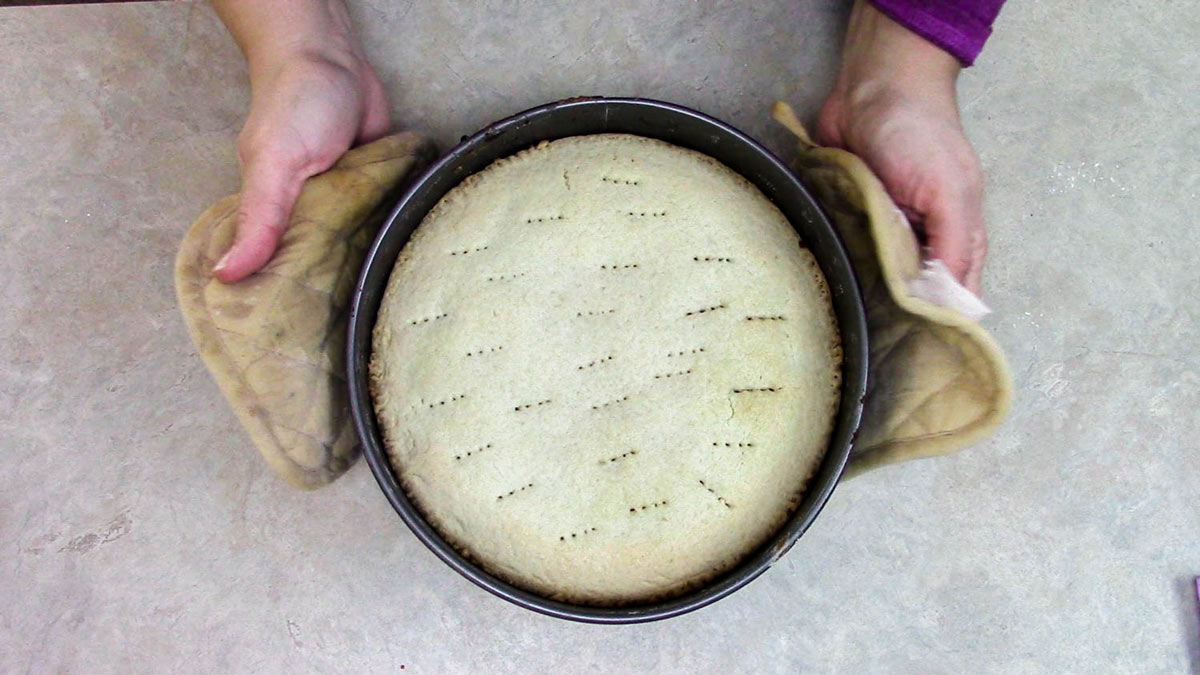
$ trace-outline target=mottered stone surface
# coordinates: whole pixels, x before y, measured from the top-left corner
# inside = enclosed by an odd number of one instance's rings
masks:
[[[326,490],[304,494],[284,485],[263,465],[195,354],[175,305],[170,272],[185,227],[212,202],[238,188],[234,139],[249,99],[243,65],[235,47],[203,2],[0,9],[0,304],[0,543],[0,671],[9,672],[541,672],[935,672],[1196,671],[1200,640],[1192,577],[1200,572],[1200,427],[1197,205],[1200,97],[1189,83],[1200,68],[1198,16],[1188,3],[1014,2],[1003,11],[990,44],[960,85],[965,124],[987,171],[991,254],[984,285],[995,314],[985,320],[1011,358],[1017,389],[1013,415],[995,438],[959,455],[883,469],[841,485],[808,534],[778,565],[742,591],[705,610],[664,623],[617,628],[574,625],[522,611],[471,586],[428,553],[395,516],[362,463]],[[548,3],[351,1],[352,12],[389,91],[397,119],[446,145],[494,119],[548,100],[579,94],[648,95],[690,105],[727,120],[789,158],[792,142],[766,118],[769,102],[784,97],[810,117],[831,81],[846,5],[821,1],[577,3],[565,14]]]

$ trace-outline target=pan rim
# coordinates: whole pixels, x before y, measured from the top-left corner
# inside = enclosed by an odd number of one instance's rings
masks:
[[[843,243],[811,194],[781,160],[747,134],[726,123],[684,106],[646,98],[579,97],[541,105],[501,120],[467,137],[425,170],[398,198],[364,257],[351,300],[348,324],[346,363],[351,413],[363,452],[380,489],[413,534],[443,562],[476,585],[512,603],[549,616],[588,623],[625,624],[661,620],[697,610],[730,595],[764,573],[790,549],[820,513],[840,479],[857,432],[867,380],[867,339],[865,311],[858,282]],[[594,106],[620,107],[622,112],[630,111],[671,116],[705,127],[750,151],[765,169],[808,203],[807,225],[827,233],[825,260],[817,259],[834,292],[845,295],[836,302],[843,345],[842,396],[826,456],[801,497],[801,504],[769,541],[729,571],[694,590],[668,600],[624,607],[603,607],[559,602],[519,588],[483,570],[442,538],[407,497],[388,462],[377,424],[367,381],[367,364],[378,299],[370,307],[366,292],[374,290],[370,276],[377,266],[385,265],[384,286],[396,259],[381,261],[381,251],[398,219],[422,192],[436,181],[450,182],[435,201],[469,174],[454,176],[456,163],[498,138],[549,116],[566,116]],[[836,290],[828,269],[841,269]],[[607,125],[610,107],[604,108],[604,120]],[[540,139],[545,140],[578,134],[568,134]],[[855,338],[847,341],[848,330]]]

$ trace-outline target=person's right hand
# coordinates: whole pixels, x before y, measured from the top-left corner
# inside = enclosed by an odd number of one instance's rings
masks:
[[[383,89],[372,67],[358,54],[302,49],[266,64],[251,62],[251,109],[238,139],[238,154],[242,169],[242,183],[235,242],[214,267],[214,277],[225,283],[237,282],[262,268],[274,254],[304,180],[329,168],[352,145],[372,141],[386,134],[390,127],[389,111]]]

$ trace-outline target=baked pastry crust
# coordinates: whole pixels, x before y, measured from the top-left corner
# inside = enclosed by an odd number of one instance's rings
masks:
[[[427,216],[402,252],[388,284],[374,329],[370,379],[375,408],[391,462],[405,490],[441,535],[492,573],[552,599],[605,606],[653,600],[683,592],[727,570],[764,543],[786,519],[828,446],[840,390],[841,347],[828,289],[818,265],[781,212],[747,180],[706,155],[649,138],[605,133],[551,141],[498,161],[451,190]]]

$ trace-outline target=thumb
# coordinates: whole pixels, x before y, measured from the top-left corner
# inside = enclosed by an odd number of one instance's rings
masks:
[[[952,274],[970,290],[978,295],[980,291],[980,280],[986,244],[982,213],[977,200],[967,199],[944,199],[934,206],[926,216],[924,226],[930,258],[943,261]]]
[[[214,277],[225,283],[234,283],[260,270],[272,257],[288,224],[289,218],[304,179],[281,164],[259,156],[247,162],[243,174],[243,184],[237,218],[237,228],[234,243],[213,268]]]

